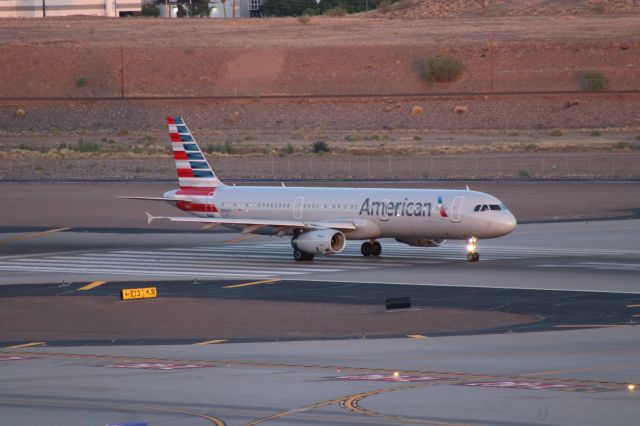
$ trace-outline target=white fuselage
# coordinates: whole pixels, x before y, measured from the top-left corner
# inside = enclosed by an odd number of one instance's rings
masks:
[[[357,229],[343,232],[348,239],[365,239],[386,238],[411,239],[420,238],[443,239],[492,238],[508,234],[516,227],[516,220],[500,201],[487,193],[465,190],[339,188],[315,187],[255,187],[225,186],[219,187],[207,195],[196,195],[177,190],[165,193],[164,198],[185,201],[176,205],[189,213],[202,217],[267,219],[276,220],[296,220],[321,224],[328,221],[347,221],[356,225]],[[275,229],[263,228],[258,233],[273,234]]]

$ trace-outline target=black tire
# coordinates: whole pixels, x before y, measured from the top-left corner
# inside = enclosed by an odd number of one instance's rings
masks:
[[[476,253],[471,252],[467,254],[467,260],[470,262],[475,262],[476,260]]]
[[[475,262],[479,261],[480,256],[479,253],[475,252],[474,255],[474,262]]]
[[[303,252],[299,250],[294,250],[293,255],[294,260],[297,261],[303,261],[307,260],[306,257],[306,253]]]
[[[381,254],[382,249],[381,244],[377,241],[372,244],[372,249],[371,254],[374,256],[380,256]]]
[[[370,242],[364,242],[361,246],[361,254],[364,256],[371,256],[373,251],[373,247]]]
[[[315,255],[312,253],[305,253],[305,259],[303,260],[307,261],[311,261],[313,260]]]

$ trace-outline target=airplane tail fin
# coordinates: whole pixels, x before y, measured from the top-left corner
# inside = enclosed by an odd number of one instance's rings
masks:
[[[212,188],[225,186],[216,176],[192,135],[181,117],[171,115],[168,119],[169,132],[174,155],[179,183],[180,189],[201,188]]]

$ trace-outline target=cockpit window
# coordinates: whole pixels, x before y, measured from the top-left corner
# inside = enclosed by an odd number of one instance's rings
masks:
[[[476,205],[474,209],[474,212],[476,212],[480,211],[481,205]]]
[[[481,211],[485,211],[489,210],[489,209],[488,205],[482,205]]]
[[[500,205],[490,205],[490,209],[493,211],[500,211],[501,209]]]

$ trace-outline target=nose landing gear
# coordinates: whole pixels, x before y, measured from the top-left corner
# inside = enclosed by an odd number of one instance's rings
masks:
[[[381,249],[381,245],[378,241],[372,240],[370,241],[364,242],[361,246],[361,254],[364,256],[380,256],[382,248]]]
[[[470,262],[475,262],[479,261],[480,256],[476,249],[477,238],[476,237],[472,237],[467,240],[467,260]]]

